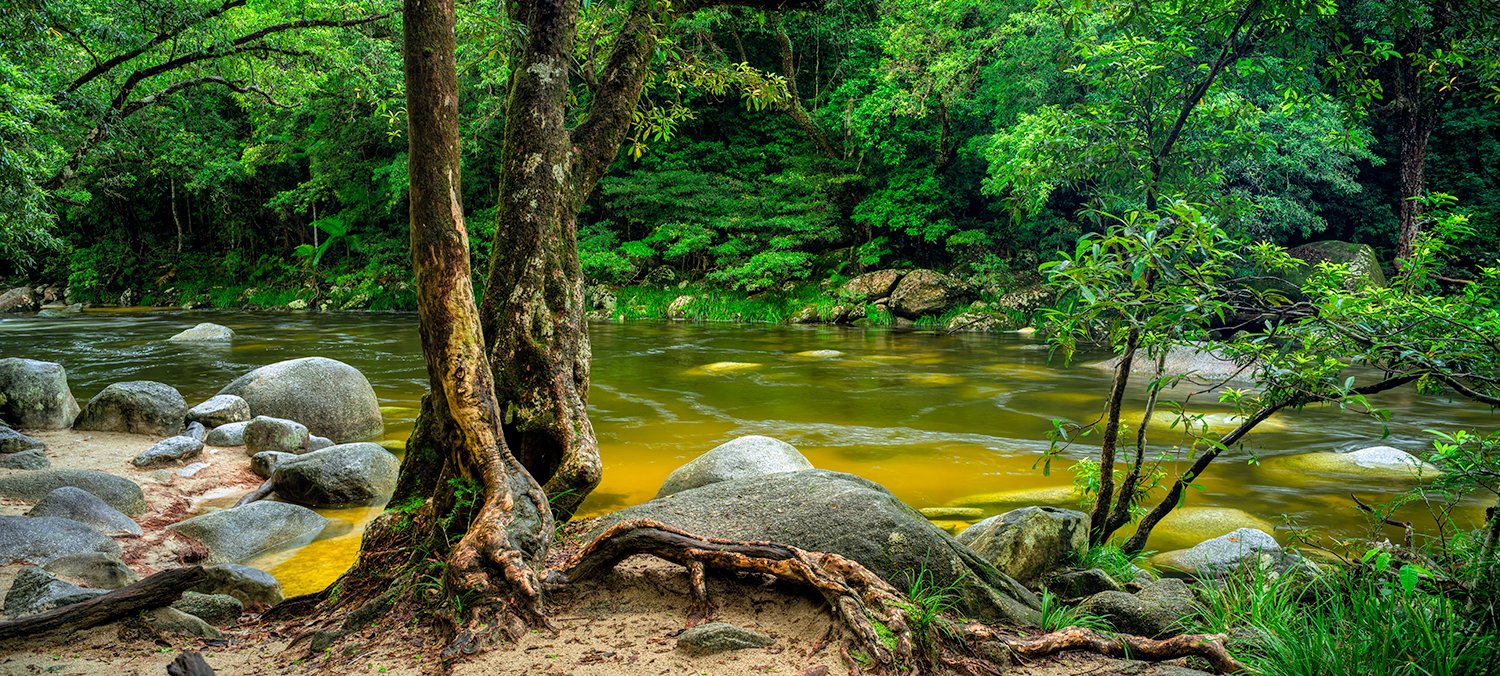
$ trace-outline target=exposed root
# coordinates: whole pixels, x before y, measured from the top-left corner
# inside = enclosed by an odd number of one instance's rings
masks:
[[[547,585],[557,587],[608,571],[625,558],[638,554],[647,554],[688,567],[695,601],[707,603],[706,587],[700,584],[705,570],[762,574],[812,589],[826,600],[871,666],[881,669],[906,669],[918,667],[913,638],[903,607],[903,597],[894,587],[858,563],[834,554],[810,552],[794,547],[766,542],[747,542],[701,537],[650,519],[634,519],[611,526],[557,568],[549,571]]]
[[[973,640],[998,641],[1020,657],[1037,658],[1067,651],[1082,651],[1113,657],[1158,661],[1190,657],[1197,657],[1207,660],[1218,673],[1232,674],[1245,672],[1245,667],[1228,653],[1224,646],[1223,636],[1192,634],[1157,640],[1125,634],[1105,634],[1086,628],[1072,627],[1030,638],[1005,635],[986,625],[970,624],[963,628],[964,634]]]

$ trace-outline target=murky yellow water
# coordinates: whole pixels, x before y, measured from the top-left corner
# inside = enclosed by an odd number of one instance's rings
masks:
[[[597,514],[650,499],[669,472],[706,449],[743,434],[767,434],[795,444],[818,467],[855,473],[882,483],[914,507],[977,507],[967,518],[941,518],[939,524],[956,530],[978,518],[1028,504],[1069,504],[1067,459],[1045,476],[1034,466],[1054,417],[1083,421],[1096,416],[1108,383],[1106,371],[1086,365],[1064,368],[1050,363],[1042,343],[1013,335],[941,335],[841,328],[636,322],[593,324],[594,374],[591,409],[605,464],[604,481],[584,505],[583,515]],[[404,445],[426,384],[413,314],[316,315],[165,311],[145,312],[93,311],[69,318],[0,318],[0,357],[19,356],[62,362],[80,400],[121,379],[152,379],[174,385],[194,403],[251,368],[284,359],[320,355],[347,361],[370,377],[388,424],[381,442],[398,452]],[[1248,440],[1245,450],[1221,458],[1189,497],[1190,509],[1157,530],[1151,547],[1164,550],[1191,544],[1230,510],[1243,510],[1234,517],[1276,526],[1284,514],[1330,534],[1355,535],[1365,526],[1348,495],[1379,501],[1405,489],[1411,482],[1363,475],[1322,476],[1302,470],[1286,455],[1344,451],[1382,443],[1420,452],[1428,443],[1422,429],[1496,425],[1495,415],[1464,403],[1420,397],[1407,390],[1380,401],[1396,415],[1386,439],[1379,424],[1328,408],[1278,415]],[[250,563],[277,574],[289,594],[317,590],[348,566],[359,546],[360,528],[376,509],[324,510],[334,523],[323,538],[302,549],[270,555]],[[240,336],[230,347],[169,344],[162,339],[201,320],[227,324]],[[1209,406],[1207,424],[1219,430],[1234,424],[1224,409]],[[1161,416],[1151,424],[1163,445],[1178,437]],[[1462,508],[1461,519],[1478,519],[1482,507]],[[1141,392],[1132,392],[1133,406],[1143,411]],[[1269,458],[1260,465],[1247,462],[1252,453]]]

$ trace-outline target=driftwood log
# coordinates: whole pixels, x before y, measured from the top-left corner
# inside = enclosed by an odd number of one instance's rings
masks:
[[[182,593],[204,581],[208,574],[200,565],[162,571],[130,585],[91,599],[0,624],[0,645],[21,638],[30,638],[59,630],[81,630],[101,625],[140,611],[169,605],[179,599]]]

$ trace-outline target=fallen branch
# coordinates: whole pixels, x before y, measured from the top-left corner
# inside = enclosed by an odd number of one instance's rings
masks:
[[[11,621],[0,623],[0,643],[20,638],[31,638],[60,629],[81,630],[104,624],[140,611],[169,605],[177,600],[185,592],[206,579],[208,574],[200,565],[168,570],[152,575],[133,584],[91,599]]]
[[[258,487],[240,498],[234,506],[239,507],[252,503],[267,497],[274,491],[274,484],[271,479],[267,479]]]
[[[1245,672],[1245,667],[1229,654],[1224,646],[1222,635],[1187,634],[1160,640],[1124,634],[1106,634],[1080,627],[1071,627],[1055,632],[1027,638],[1003,635],[987,625],[971,624],[964,627],[964,633],[972,639],[998,641],[1020,657],[1038,658],[1068,651],[1082,651],[1113,657],[1153,661],[1159,661],[1189,657],[1199,657],[1209,662],[1217,672],[1228,674]]]

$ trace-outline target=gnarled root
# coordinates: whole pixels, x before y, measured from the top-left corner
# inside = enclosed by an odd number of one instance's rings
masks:
[[[703,537],[648,519],[632,519],[613,525],[558,567],[548,571],[547,584],[556,588],[612,569],[618,562],[637,554],[647,554],[688,567],[695,601],[694,620],[706,619],[711,612],[703,579],[703,570],[762,574],[815,590],[828,602],[842,625],[852,633],[857,644],[880,668],[914,668],[913,638],[903,607],[903,598],[895,588],[855,561],[834,554],[810,552],[794,547],[766,542],[746,542]]]
[[[1093,630],[1079,627],[1070,627],[1055,632],[1027,638],[1005,635],[988,626],[980,624],[968,624],[963,629],[964,634],[972,640],[996,641],[1004,645],[1013,653],[1021,657],[1036,658],[1067,651],[1081,651],[1113,657],[1159,661],[1194,656],[1202,658],[1209,662],[1216,671],[1228,674],[1245,672],[1245,667],[1229,654],[1220,635],[1183,635],[1159,640],[1124,634],[1107,635]]]
[[[487,639],[498,632],[504,640],[515,641],[531,627],[550,627],[541,608],[541,586],[536,573],[527,563],[522,551],[512,545],[507,528],[511,526],[512,514],[507,493],[501,501],[492,499],[485,504],[464,536],[454,547],[448,559],[447,583],[452,593],[478,598],[473,607],[460,609],[464,616],[455,618],[458,628],[455,640],[441,653],[444,660],[475,653],[482,648]]]

